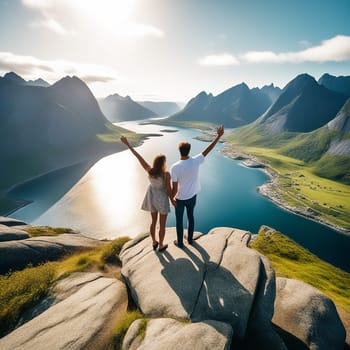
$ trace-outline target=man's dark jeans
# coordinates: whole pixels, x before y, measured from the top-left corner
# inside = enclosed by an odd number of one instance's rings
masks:
[[[188,221],[188,243],[192,243],[193,239],[194,225],[194,208],[196,204],[196,195],[191,198],[186,200],[181,200],[177,199],[176,202],[175,212],[176,216],[176,220],[177,240],[179,247],[183,246],[183,219],[184,209],[186,208],[187,215]]]

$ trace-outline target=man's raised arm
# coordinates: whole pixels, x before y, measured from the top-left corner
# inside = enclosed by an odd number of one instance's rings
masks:
[[[217,134],[215,138],[207,148],[202,152],[203,156],[207,156],[213,149],[217,143],[224,133],[224,127],[222,124],[221,126],[217,128]]]

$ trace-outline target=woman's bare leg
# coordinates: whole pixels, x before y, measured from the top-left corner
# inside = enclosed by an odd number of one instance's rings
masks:
[[[152,221],[150,227],[150,233],[154,246],[157,243],[155,234],[157,221],[158,216],[158,212],[151,212]]]
[[[168,214],[160,214],[160,220],[159,237],[159,248],[160,250],[163,246],[163,244],[165,236],[165,232],[167,217]]]

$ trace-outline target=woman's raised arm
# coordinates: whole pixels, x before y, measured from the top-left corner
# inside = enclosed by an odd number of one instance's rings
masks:
[[[131,146],[128,140],[125,136],[121,136],[120,141],[125,144],[130,150],[138,160],[143,168],[144,168],[144,170],[148,172],[151,168],[151,167],[139,153],[134,149],[132,145]]]

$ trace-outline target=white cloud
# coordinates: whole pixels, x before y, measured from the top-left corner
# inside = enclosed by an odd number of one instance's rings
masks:
[[[140,37],[151,36],[159,38],[163,38],[164,36],[164,32],[160,29],[151,25],[132,23],[133,24],[129,24],[127,32],[130,36]]]
[[[200,59],[199,60],[199,64],[205,66],[226,66],[239,65],[240,63],[236,57],[235,56],[228,53],[221,53],[219,54],[215,54],[206,56]]]
[[[39,20],[35,21],[30,24],[33,27],[40,27],[45,28],[51,30],[56,33],[59,34],[63,35],[67,34],[67,30],[58,22],[52,18],[46,18]]]
[[[293,52],[276,53],[272,51],[251,51],[239,56],[243,60],[252,63],[284,63],[321,62],[331,62],[329,61],[338,62],[350,60],[350,36],[339,35],[330,39],[324,40],[320,45],[307,48],[301,51]]]
[[[75,75],[88,83],[102,83],[119,80],[118,74],[113,70],[105,66],[85,63],[79,63],[62,60],[44,60],[31,56],[26,56],[18,55],[8,52],[0,52],[0,73],[4,74],[9,71],[13,71],[20,75],[26,79],[35,79],[40,77],[51,82],[53,82],[67,75]]]
[[[137,0],[22,0],[22,4],[26,7],[38,12],[39,18],[31,23],[31,26],[45,28],[62,35],[81,32],[85,34],[92,30],[96,34],[97,31],[105,36],[109,34],[113,36],[126,37],[149,37],[160,38],[164,37],[164,32],[159,28],[154,25],[136,22],[131,19],[133,11],[137,4]]]

